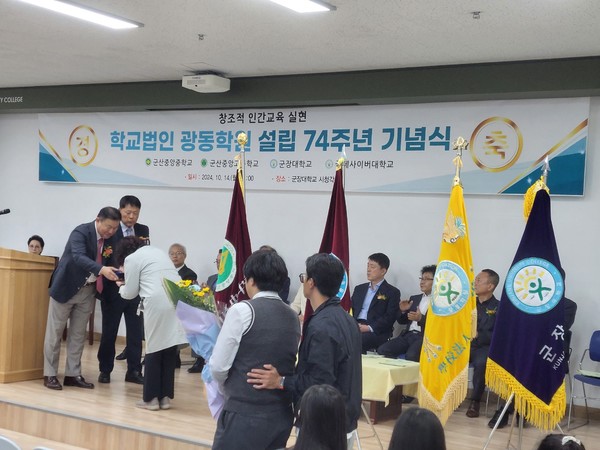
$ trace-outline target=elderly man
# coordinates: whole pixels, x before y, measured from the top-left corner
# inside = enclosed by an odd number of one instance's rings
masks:
[[[102,293],[105,280],[117,281],[118,277],[115,273],[116,268],[105,265],[114,244],[110,239],[118,228],[121,216],[117,208],[105,207],[100,210],[95,221],[79,225],[71,232],[64,251],[57,267],[52,276],[50,287],[50,299],[44,346],[44,384],[48,389],[61,390],[62,386],[57,378],[60,353],[61,336],[68,320],[70,320],[67,341],[67,353],[64,385],[92,389],[95,385],[87,382],[81,374],[81,357],[85,341],[86,326],[95,304],[96,295]]]
[[[182,280],[188,280],[194,282],[196,282],[198,278],[196,273],[185,264],[187,253],[186,249],[183,245],[178,243],[173,243],[169,248],[169,256]]]
[[[494,271],[490,269],[484,269],[475,277],[474,284],[474,288],[477,299],[477,333],[471,342],[470,361],[473,365],[473,389],[469,406],[466,413],[467,417],[474,418],[479,416],[480,405],[480,401],[485,389],[485,373],[487,360],[498,308],[499,302],[493,294],[496,287],[499,283],[499,275]]]

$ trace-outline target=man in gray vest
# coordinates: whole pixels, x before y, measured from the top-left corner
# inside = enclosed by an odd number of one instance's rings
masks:
[[[246,290],[251,300],[235,304],[228,311],[209,363],[213,378],[218,381],[225,395],[225,405],[218,419],[212,450],[236,450],[277,449],[285,447],[293,424],[292,397],[290,392],[282,389],[272,390],[256,390],[247,381],[247,373],[253,368],[269,363],[276,365],[282,375],[293,375],[300,333],[299,323],[296,314],[277,294],[287,279],[287,269],[283,260],[275,251],[261,250],[252,254],[244,265],[244,275],[246,279]]]

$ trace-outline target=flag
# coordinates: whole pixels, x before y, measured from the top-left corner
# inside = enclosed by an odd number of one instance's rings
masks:
[[[435,413],[443,424],[465,398],[468,390],[468,367],[470,351],[470,341],[475,331],[474,326],[476,315],[476,302],[473,286],[474,277],[467,219],[463,196],[463,190],[458,178],[455,178],[446,215],[439,258],[433,284],[432,299],[427,315],[427,319],[420,359],[420,379],[418,397],[420,406],[428,409]]]
[[[349,247],[347,211],[346,207],[344,186],[343,185],[343,167],[344,159],[341,157],[336,166],[336,170],[331,199],[323,236],[318,253],[330,253],[337,257],[343,264],[345,270],[345,274],[337,296],[340,298],[342,307],[349,312],[351,305],[350,294],[348,288]],[[306,303],[305,324],[313,311],[310,302]]]
[[[224,312],[228,307],[237,302],[248,298],[245,289],[243,269],[244,264],[251,253],[251,244],[247,225],[245,203],[243,187],[243,169],[238,159],[238,167],[234,185],[229,218],[223,246],[216,285],[215,300],[220,311]]]
[[[567,362],[564,350],[564,281],[551,219],[550,196],[543,186],[537,193],[523,235],[507,277],[499,306],[486,368],[486,384],[495,392],[505,399],[515,393],[515,408],[526,420],[545,431],[553,430],[564,415],[566,404],[566,395],[564,383]]]

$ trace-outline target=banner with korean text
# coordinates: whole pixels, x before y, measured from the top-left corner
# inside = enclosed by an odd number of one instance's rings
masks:
[[[539,179],[542,162],[548,155],[552,169],[549,186],[554,195],[583,195],[590,105],[590,98],[576,98],[398,105],[192,111],[74,114],[39,114],[39,181],[227,189],[233,180],[236,162],[233,157],[240,149],[235,139],[239,132],[247,132],[246,159],[246,185],[247,189],[330,191],[334,180],[333,169],[343,149],[348,157],[344,163],[349,175],[346,192],[442,193],[447,191],[447,162],[452,140],[461,134],[469,141],[461,176],[469,194],[523,194],[533,181]]]

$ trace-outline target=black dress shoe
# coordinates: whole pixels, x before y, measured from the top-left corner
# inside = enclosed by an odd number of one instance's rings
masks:
[[[125,360],[127,358],[126,353],[126,347],[120,354],[115,357],[115,359],[121,361],[121,360]]]
[[[194,363],[190,368],[187,369],[188,373],[201,373],[203,369],[204,365],[204,359],[202,358],[197,358]]]
[[[408,404],[412,403],[415,399],[415,397],[404,395],[402,397],[402,403],[404,404]]]
[[[50,389],[57,390],[62,390],[63,388],[56,376],[44,376],[44,386]]]
[[[130,382],[138,384],[144,384],[144,379],[142,375],[141,375],[139,371],[129,371],[126,373],[125,380],[126,382]]]
[[[498,425],[497,428],[499,429],[503,428],[508,424],[508,420],[510,413],[507,411],[500,421],[499,420],[502,410],[503,409],[497,409],[493,416],[488,423],[488,427],[490,428],[494,428],[494,427],[498,421]]]
[[[466,413],[466,416],[470,418],[474,418],[479,417],[480,406],[480,402],[472,400],[470,404]]]
[[[63,384],[66,386],[70,386],[88,389],[93,389],[95,384],[86,382],[83,376],[79,375],[80,376],[65,376]]]
[[[110,383],[111,379],[110,378],[110,373],[100,372],[99,376],[98,377],[98,382],[103,383]]]

